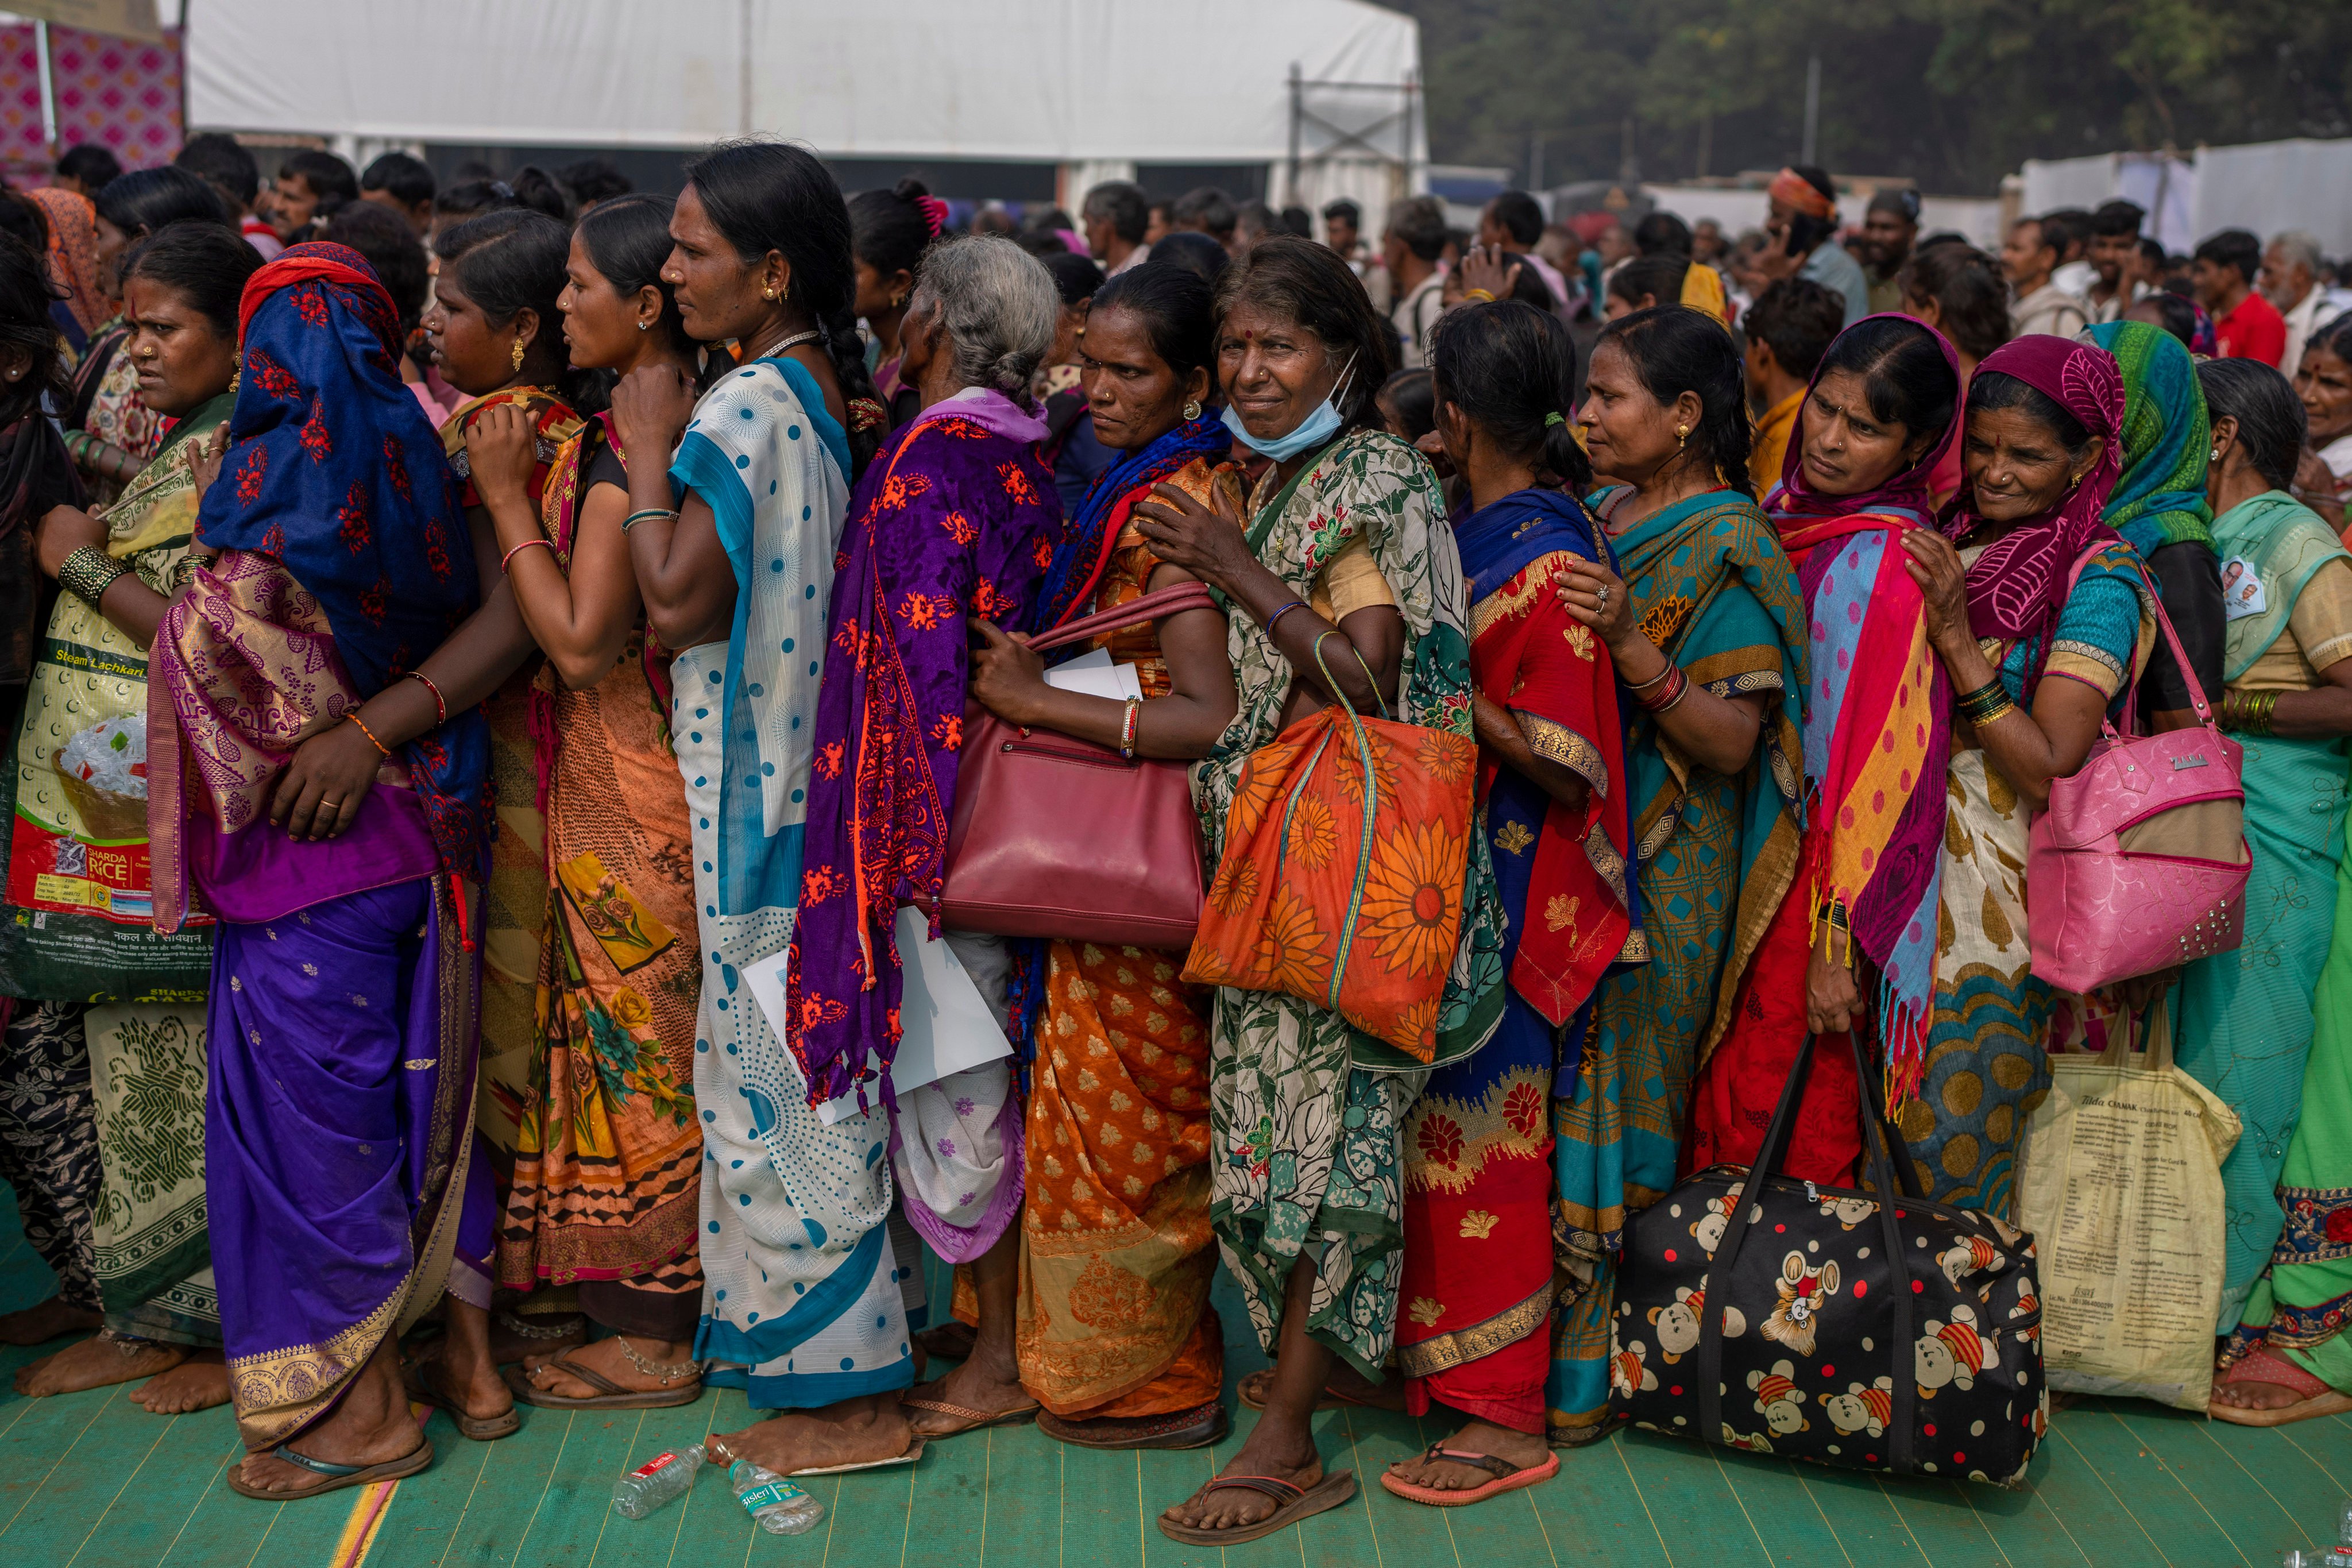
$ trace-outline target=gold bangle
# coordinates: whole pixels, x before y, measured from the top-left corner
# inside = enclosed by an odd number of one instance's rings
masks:
[[[393,755],[359,716],[358,711],[354,709],[346,715],[361,731],[382,755],[388,759]]]
[[[1483,288],[1466,289],[1464,294],[1465,300],[1475,300],[1483,302],[1496,302],[1496,297],[1488,289]]]

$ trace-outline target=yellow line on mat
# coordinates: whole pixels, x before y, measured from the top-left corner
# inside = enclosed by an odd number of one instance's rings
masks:
[[[1674,1560],[1643,1493],[1625,1455],[1625,1443],[1621,1439],[1611,1445],[1617,1452],[1629,1482],[1652,1527],[1669,1568],[1674,1568]]]
[[[401,1484],[398,1479],[366,1484],[361,1489],[335,1544],[330,1562],[330,1568],[362,1568]],[[412,1403],[409,1409],[421,1432],[430,1415],[432,1406]]]

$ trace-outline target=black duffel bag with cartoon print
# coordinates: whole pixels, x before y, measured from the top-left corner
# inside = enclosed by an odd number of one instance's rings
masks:
[[[1809,1038],[1799,1054],[1753,1169],[1721,1164],[1695,1174],[1627,1222],[1612,1317],[1612,1419],[1664,1434],[1868,1471],[2019,1483],[2047,1424],[2033,1238],[1990,1214],[1921,1200],[1909,1154],[1881,1109],[1875,1077],[1854,1045],[1871,1190],[1832,1189],[1777,1173],[1787,1145],[1815,1044]]]

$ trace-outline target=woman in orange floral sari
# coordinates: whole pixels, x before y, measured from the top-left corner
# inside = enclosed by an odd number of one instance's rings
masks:
[[[1027,1170],[1015,1341],[1019,1382],[1044,1407],[1040,1426],[1061,1441],[1106,1449],[1204,1447],[1223,1435],[1222,1329],[1207,1300],[1215,1258],[1210,1218],[1207,997],[1179,979],[1184,954],[1054,941],[1022,963],[1035,1047],[1027,1121]],[[1213,462],[1230,447],[1230,436],[1203,412],[1214,345],[1210,289],[1183,268],[1144,267],[1122,275],[1098,293],[1086,328],[1084,383],[1098,438],[1119,454],[1070,519],[1042,586],[1034,626],[1041,631],[1195,578],[1159,559],[1129,514],[1162,481],[1208,502]],[[1223,614],[1205,607],[1106,635],[1092,643],[1135,670],[1143,700],[1133,717],[1139,754],[1188,760],[1206,753],[1237,706]],[[1047,687],[1039,658],[990,626],[972,664],[971,694],[1004,719],[1118,745],[1129,718],[1125,702]]]
[[[493,521],[517,606],[545,658],[528,693],[536,807],[544,824],[544,938],[536,963],[535,1026],[518,1084],[505,1074],[488,1088],[501,1115],[494,1141],[512,1145],[497,1243],[496,1283],[517,1291],[576,1284],[580,1309],[612,1335],[508,1380],[520,1400],[557,1407],[650,1407],[688,1403],[701,1392],[691,1352],[704,1281],[696,1247],[702,1140],[691,1083],[700,979],[689,821],[668,731],[670,655],[648,636],[623,525],[630,509],[625,456],[608,416],[588,420],[543,468],[536,449],[550,414],[526,399],[486,400],[467,437],[474,480]],[[559,303],[574,367],[693,374],[694,354],[659,270],[670,249],[668,198],[633,195],[601,204],[573,232]]]
[[[1517,301],[1467,306],[1444,317],[1431,342],[1438,442],[1469,487],[1472,511],[1453,525],[1469,595],[1482,816],[1507,921],[1507,994],[1497,1035],[1477,1056],[1437,1068],[1409,1114],[1404,1127],[1405,1238],[1398,1349],[1408,1412],[1420,1417],[1440,1402],[1468,1418],[1417,1458],[1391,1465],[1381,1485],[1409,1500],[1455,1507],[1548,1479],[1559,1466],[1546,1446],[1546,1393],[1554,1296],[1550,1106],[1556,1075],[1573,1079],[1597,984],[1612,967],[1647,955],[1633,904],[1624,750],[1612,659],[1548,588],[1570,560],[1611,562],[1598,526],[1575,496],[1591,485],[1591,467],[1564,421],[1577,379],[1573,343],[1557,318]]]

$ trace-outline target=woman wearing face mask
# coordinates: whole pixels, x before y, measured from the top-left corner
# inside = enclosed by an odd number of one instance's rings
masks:
[[[1628,807],[1633,816],[1647,963],[1602,982],[1580,1073],[1555,1089],[1556,1168],[1572,1266],[1587,1283],[1568,1310],[1548,1389],[1552,1441],[1585,1442],[1604,1433],[1615,1257],[1625,1216],[1665,1192],[1675,1179],[1687,1089],[1703,1048],[1722,1033],[1740,977],[1792,881],[1800,848],[1796,822],[1804,762],[1797,726],[1806,668],[1804,608],[1786,555],[1748,491],[1744,365],[1720,325],[1696,310],[1669,305],[1627,316],[1605,328],[1595,349],[1580,419],[1601,488],[1593,498],[1622,573],[1580,560],[1554,577],[1570,614],[1608,646],[1622,689],[1638,709],[1626,736]]]
[[[1901,1128],[1928,1198],[2009,1216],[2019,1135],[2051,1081],[2045,1049],[2055,1004],[2068,999],[2032,974],[2023,889],[2029,816],[2045,807],[2052,781],[2072,775],[2143,668],[2158,632],[2138,555],[2100,519],[2116,475],[2126,394],[2113,357],[2092,344],[2036,334],[2014,341],[1984,360],[1969,387],[1964,456],[1967,487],[1942,532],[1913,529],[1900,537],[1927,604],[1927,637],[1956,693],[1937,883],[1936,991],[1923,1070],[1902,1110]]]
[[[1292,236],[1268,236],[1231,266],[1219,286],[1218,365],[1229,430],[1273,464],[1250,499],[1247,522],[1165,486],[1135,511],[1158,554],[1228,595],[1234,603],[1227,645],[1239,681],[1239,712],[1194,773],[1212,862],[1222,855],[1226,816],[1250,754],[1293,721],[1342,697],[1351,709],[1467,734],[1471,724],[1466,597],[1454,543],[1441,527],[1436,477],[1418,453],[1381,427],[1375,396],[1388,372],[1389,336],[1346,263],[1328,248]],[[1308,1423],[1329,1377],[1344,1366],[1357,1387],[1380,1381],[1395,1330],[1402,1212],[1399,1136],[1411,1093],[1403,1079],[1350,1066],[1346,1019],[1286,994],[1223,989],[1217,994],[1211,1084],[1214,1148],[1231,1150],[1270,1130],[1255,1160],[1213,1162],[1218,1234],[1264,1349],[1278,1355],[1261,1420],[1223,1474],[1160,1520],[1163,1532],[1186,1542],[1220,1545],[1256,1539],[1351,1497],[1352,1475],[1325,1472]],[[1437,1045],[1441,1060],[1474,1047],[1495,1029],[1501,1007],[1501,933],[1488,859],[1473,847]]]
[[[1810,812],[1798,871],[1744,978],[1730,1026],[1695,1081],[1684,1169],[1755,1163],[1764,1131],[1754,1113],[1776,1103],[1805,1038],[1820,1036],[1785,1170],[1798,1178],[1850,1186],[1860,1151],[1857,1088],[1846,1031],[1860,1029],[1896,1087],[1916,1079],[1933,1003],[1937,848],[1943,831],[1950,683],[1927,640],[1926,607],[1900,542],[1910,531],[1933,525],[1929,479],[1953,439],[1959,384],[1955,353],[1939,334],[1903,316],[1879,315],[1844,331],[1823,356],[1809,388],[1769,510],[1804,594],[1812,643],[1803,732]]]
[[[646,633],[623,523],[630,511],[628,463],[607,416],[594,416],[556,452],[536,506],[537,431],[527,406],[510,402],[481,409],[467,438],[474,481],[494,524],[516,605],[545,658],[530,692],[538,809],[545,816],[545,940],[537,965],[540,1028],[485,1060],[484,1137],[502,1176],[496,1283],[512,1291],[577,1283],[580,1310],[609,1335],[509,1380],[523,1401],[562,1408],[648,1408],[692,1402],[699,1380],[649,1369],[690,1359],[703,1287],[697,1248],[702,1138],[692,1096],[699,956],[680,935],[694,927],[690,823],[666,731],[671,655]],[[574,229],[558,309],[573,370],[692,372],[696,351],[657,273],[670,252],[668,198],[637,195],[602,201]]]

